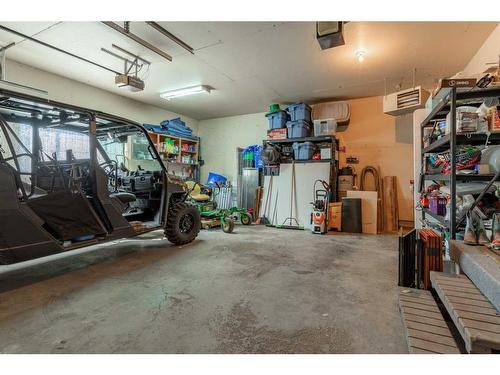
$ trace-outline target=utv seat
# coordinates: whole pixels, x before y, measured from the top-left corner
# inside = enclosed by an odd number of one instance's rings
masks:
[[[133,202],[135,202],[137,199],[135,195],[131,193],[123,192],[116,192],[118,193],[114,193],[110,194],[110,197],[115,198],[117,198],[121,203],[126,204]]]

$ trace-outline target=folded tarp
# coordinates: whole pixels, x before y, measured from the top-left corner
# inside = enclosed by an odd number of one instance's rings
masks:
[[[148,130],[158,133],[191,139],[198,140],[199,138],[193,135],[192,129],[187,126],[179,117],[174,119],[161,121],[160,125],[144,124],[144,127]]]

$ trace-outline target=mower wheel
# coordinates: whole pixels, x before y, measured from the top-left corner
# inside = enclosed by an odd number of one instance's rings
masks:
[[[244,225],[250,225],[252,222],[252,217],[248,214],[241,214],[241,223]]]
[[[170,242],[176,245],[183,245],[192,242],[197,236],[200,230],[201,224],[201,218],[198,209],[193,205],[183,202],[177,202],[169,210],[167,220],[167,224],[165,230],[165,235]]]
[[[230,218],[225,218],[221,224],[222,230],[226,233],[232,233],[235,225],[233,220]]]

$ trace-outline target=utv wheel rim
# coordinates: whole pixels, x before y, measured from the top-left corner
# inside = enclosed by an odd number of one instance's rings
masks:
[[[188,233],[193,230],[194,224],[194,220],[193,216],[189,214],[184,214],[186,215],[181,216],[179,223],[179,228],[182,233]]]

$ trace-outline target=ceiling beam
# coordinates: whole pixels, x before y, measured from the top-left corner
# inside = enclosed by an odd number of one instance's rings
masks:
[[[122,74],[112,69],[107,67],[85,58],[64,50],[53,45],[47,43],[40,40],[24,34],[15,30],[6,27],[0,24],[0,29],[8,32],[23,38],[41,45],[72,57],[88,63],[98,67],[105,70],[112,72],[116,74]]]
[[[145,47],[159,55],[169,61],[172,61],[172,57],[165,52],[156,47],[143,39],[115,23],[110,21],[102,21],[102,23],[115,30],[126,36]]]
[[[192,54],[194,54],[194,49],[186,43],[174,35],[157,23],[152,21],[146,21],[146,25],[147,24],[180,46]]]
[[[0,47],[0,53],[16,45],[15,44],[14,42],[11,43],[3,47]]]

